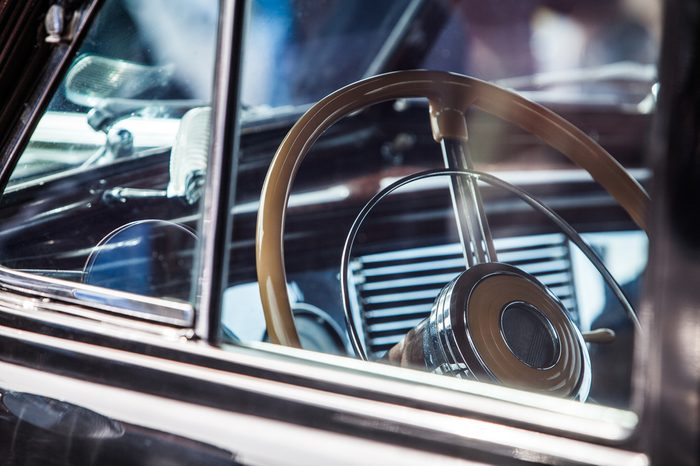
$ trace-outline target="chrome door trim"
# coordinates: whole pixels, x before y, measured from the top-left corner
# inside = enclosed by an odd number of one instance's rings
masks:
[[[107,325],[103,322],[48,310],[27,309],[25,296],[0,292],[0,325],[5,326],[5,335],[17,334],[26,339],[38,341],[48,338],[51,344],[67,349],[69,345],[79,345],[105,357],[122,359],[122,352],[133,352],[136,359],[145,353],[163,359],[163,364],[176,360],[227,371],[230,377],[257,377],[263,380],[283,381],[288,384],[325,390],[332,394],[350,394],[359,398],[382,400],[406,407],[415,407],[440,413],[498,423],[509,424],[543,433],[610,445],[627,446],[637,427],[637,416],[632,412],[538,395],[504,387],[454,379],[417,371],[262,343],[228,347],[224,350],[209,345],[175,329],[155,326],[125,328],[119,323]],[[55,339],[66,334],[72,341]]]
[[[0,340],[5,348],[15,348],[4,353],[2,359],[16,366],[28,365],[38,370],[57,373],[88,382],[109,385],[227,411],[250,408],[255,416],[272,418],[289,423],[373,439],[406,447],[437,451],[448,455],[488,461],[534,461],[552,464],[648,464],[646,456],[614,447],[529,429],[529,426],[515,426],[467,415],[459,407],[452,413],[436,411],[420,401],[427,395],[450,395],[450,390],[433,390],[424,383],[406,383],[390,376],[406,370],[385,367],[383,380],[366,372],[371,363],[330,356],[314,364],[299,360],[295,350],[264,355],[263,351],[242,348],[230,353],[190,341],[169,345],[179,353],[179,361],[50,336],[0,325]],[[529,420],[542,421],[540,408],[528,409],[527,404],[553,405],[552,411],[571,402],[542,397],[538,400],[522,392],[511,391],[509,403],[477,394],[478,388],[502,395],[509,391],[500,387],[468,387],[459,380],[462,390],[447,399],[451,402],[469,402],[470,407],[481,405],[481,412],[498,413],[509,417],[513,410],[520,410]],[[236,373],[224,366],[208,367],[185,360],[186,352],[210,359],[209,363],[229,361],[241,364],[256,362],[274,366],[277,373],[292,373],[298,377],[301,365],[307,378],[323,376],[323,382],[353,388],[344,392],[333,392],[322,386],[301,386],[282,377],[268,378],[247,373],[240,367]],[[590,414],[605,415],[606,408],[584,406],[589,415],[588,428],[603,425]],[[400,392],[409,399],[407,404],[396,404],[390,394]],[[115,382],[111,365],[130,372]],[[376,398],[362,397],[357,384],[376,392]],[[39,353],[46,367],[36,367],[31,353]],[[568,413],[558,417],[570,417],[569,424],[575,419]],[[350,367],[339,368],[341,359]],[[90,372],[91,365],[104,369]],[[163,340],[155,338],[156,342],[163,345]],[[2,370],[3,380],[8,372]]]
[[[302,466],[313,464],[329,464],[351,466],[357,465],[357,456],[347,453],[360,451],[375,464],[393,464],[400,453],[402,466],[421,466],[427,464],[466,465],[484,464],[424,451],[404,449],[371,440],[299,426],[274,420],[194,404],[73,379],[0,362],[0,388],[23,392],[35,390],[38,383],[42,384],[41,396],[64,401],[107,417],[116,424],[128,425],[161,433],[162,437],[190,440],[230,452],[231,464]],[[132,442],[137,450],[143,440],[136,429],[132,429]]]

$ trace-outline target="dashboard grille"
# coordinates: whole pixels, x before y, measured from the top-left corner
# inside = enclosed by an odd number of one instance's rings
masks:
[[[385,252],[361,256],[354,260],[352,266],[352,277],[360,308],[354,310],[359,316],[363,326],[362,331],[368,351],[371,355],[379,355],[400,341],[406,333],[429,315],[434,300],[444,285],[465,269],[459,243],[441,245]],[[569,311],[573,320],[578,321],[569,244],[565,236],[561,234],[541,235],[504,238],[494,240],[499,261],[515,266],[535,276],[555,294]]]

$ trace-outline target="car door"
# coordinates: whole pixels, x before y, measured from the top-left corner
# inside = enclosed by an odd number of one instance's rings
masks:
[[[3,179],[0,285],[0,427],[2,464],[408,464],[642,464],[655,463],[694,464],[692,439],[672,453],[658,445],[666,437],[655,417],[664,406],[672,413],[662,419],[677,427],[679,401],[660,390],[680,373],[645,355],[669,341],[676,328],[669,322],[653,332],[657,339],[642,340],[641,373],[650,386],[639,392],[641,401],[628,410],[558,399],[517,389],[438,376],[399,367],[266,343],[228,332],[225,313],[233,301],[228,296],[237,213],[251,208],[250,199],[235,199],[241,168],[240,143],[250,144],[254,131],[244,125],[241,78],[249,68],[241,54],[271,52],[249,47],[265,40],[243,26],[256,24],[255,9],[265,2],[140,2],[107,0],[57,3],[63,11],[36,6],[35,14],[12,20],[16,30],[39,30],[36,61],[3,63],[1,80],[11,71],[30,84],[16,89],[5,109],[20,101],[31,106],[20,118],[3,120]],[[57,45],[46,46],[45,18],[63,21]],[[675,251],[665,226],[660,228],[660,243]],[[661,289],[666,289],[666,269],[653,269]],[[685,309],[665,300],[670,317]],[[697,432],[696,416],[681,431]],[[676,349],[677,358],[694,357],[690,350]],[[670,106],[663,108],[662,119],[675,115]],[[668,16],[683,13],[677,1]],[[336,325],[313,314],[324,326]],[[697,303],[690,291],[684,302]],[[649,295],[649,307],[661,298]],[[275,118],[264,124],[275,129]],[[18,44],[6,43],[3,52]]]

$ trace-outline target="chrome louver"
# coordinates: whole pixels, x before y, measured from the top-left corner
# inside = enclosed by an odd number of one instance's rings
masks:
[[[362,323],[362,331],[369,354],[379,355],[400,341],[405,334],[429,314],[434,300],[444,285],[465,269],[459,243],[449,244],[385,252],[361,256],[354,260],[352,266],[352,279],[360,308],[352,310]],[[578,321],[569,245],[564,235],[560,234],[543,235],[503,238],[494,240],[499,261],[515,266],[535,276],[555,294],[569,311],[573,320]]]

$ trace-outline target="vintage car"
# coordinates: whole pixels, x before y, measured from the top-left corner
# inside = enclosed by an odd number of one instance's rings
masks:
[[[700,10],[689,0],[25,0],[0,4],[0,465],[536,464],[697,465],[700,457],[700,246],[698,209],[700,204]]]

